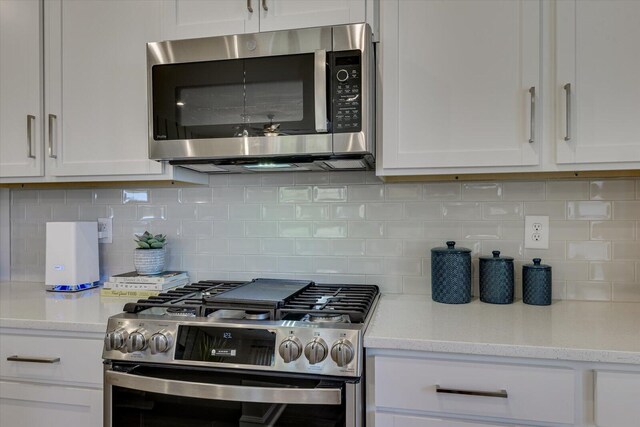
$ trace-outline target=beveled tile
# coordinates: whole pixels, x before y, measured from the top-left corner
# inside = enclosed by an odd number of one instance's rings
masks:
[[[567,260],[602,260],[606,261],[611,259],[611,246],[609,242],[587,241],[567,241]]]
[[[236,202],[240,203],[244,201],[244,193],[241,189],[232,187],[214,187],[210,189],[212,192],[212,201],[215,203],[225,203]],[[204,196],[202,200],[205,200]]]
[[[220,254],[225,255],[229,253],[229,240],[225,239],[211,238],[205,238],[196,240],[197,246],[197,252],[206,253],[216,254]]]
[[[382,237],[386,234],[384,222],[378,221],[360,221],[356,222],[348,222],[348,236],[358,238],[371,238]]]
[[[294,245],[295,241],[294,239],[274,238],[268,238],[264,239],[261,239],[261,251],[263,254],[284,255],[292,255],[295,253],[295,249]]]
[[[632,180],[596,180],[590,182],[590,195],[592,200],[631,200],[635,199],[635,182]]]
[[[277,262],[278,258],[274,256],[256,255],[246,255],[244,261],[244,268],[246,271],[257,272],[264,272],[269,273],[277,271]]]
[[[328,184],[330,181],[329,174],[326,172],[298,172],[294,174],[294,179],[295,185],[319,185]]]
[[[245,203],[274,203],[278,201],[278,187],[245,187]]]
[[[462,222],[462,236],[466,239],[474,240],[476,239],[480,240],[489,239],[500,239],[501,235],[501,224],[497,221],[471,221],[467,222]]]
[[[454,240],[462,237],[462,229],[461,222],[457,221],[426,221],[423,223],[424,227],[424,237],[428,239],[433,239]]]
[[[402,278],[403,288],[403,293],[408,294],[427,295],[431,295],[431,287],[430,278],[423,276],[405,276]]]
[[[313,198],[314,202],[347,202],[347,186],[314,186],[313,189]]]
[[[257,254],[261,253],[261,244],[260,239],[256,238],[234,238],[229,240],[229,254]]]
[[[289,186],[294,185],[294,173],[282,172],[277,173],[267,173],[261,174],[261,185],[266,187],[271,186]]]
[[[27,221],[50,221],[52,218],[52,205],[30,205],[26,207],[25,213],[25,217]]]
[[[300,204],[295,206],[296,219],[303,220],[324,220],[329,218],[329,209],[328,205],[316,204]]]
[[[218,271],[244,271],[245,268],[244,263],[244,256],[240,255],[213,255],[213,270]]]
[[[213,263],[212,256],[208,254],[185,254],[182,258],[182,264],[183,268],[189,271],[209,270],[213,267]]]
[[[442,219],[442,207],[441,203],[437,202],[409,202],[404,204],[404,217],[408,219],[413,219],[436,220]]]
[[[314,269],[316,273],[325,274],[343,274],[348,273],[348,259],[343,257],[314,257]]]
[[[384,185],[378,185],[374,184],[372,185],[369,184],[365,185],[355,185],[350,187],[348,197],[349,202],[381,201],[383,201],[385,197],[385,189]]]
[[[422,272],[422,262],[421,258],[416,258],[400,257],[398,258],[388,257],[384,259],[384,273],[388,275],[408,275],[419,276]]]
[[[531,262],[532,258],[541,258],[544,264],[546,260],[566,260],[566,241],[549,241],[549,249],[524,249],[524,258],[527,262]]]
[[[256,220],[260,219],[261,215],[261,206],[253,204],[234,204],[229,206],[229,218],[233,220]]]
[[[422,199],[422,186],[419,184],[389,184],[385,186],[386,195],[386,199],[392,201],[413,201]]]
[[[590,194],[589,181],[573,181],[553,180],[551,181],[547,181],[546,186],[546,196],[547,200],[589,200]]]
[[[635,221],[591,221],[590,226],[591,230],[590,237],[593,240],[635,240],[635,232],[636,228]]]
[[[197,218],[203,220],[208,220],[213,218],[206,215],[199,217],[197,216],[198,208],[203,207],[207,207],[207,205],[191,205],[171,204],[166,207],[166,218],[174,220],[185,219],[195,220]]]
[[[566,219],[566,201],[544,201],[542,202],[524,202],[524,215],[540,215],[549,216],[551,220],[562,220]]]
[[[611,282],[597,282],[581,281],[577,282],[571,281],[566,281],[566,298],[572,300],[599,301],[611,301]]]
[[[96,220],[101,217],[107,217],[108,207],[107,205],[94,206],[88,205],[79,205],[79,209],[78,220],[89,220],[91,221]]]
[[[403,253],[403,241],[399,239],[368,239],[366,242],[366,255],[371,256],[401,256]]]
[[[462,184],[462,200],[471,201],[493,201],[502,199],[502,183],[484,183],[472,182]]]
[[[589,262],[585,261],[552,261],[552,275],[554,281],[558,280],[562,281],[566,280],[577,281],[584,281],[589,280]],[[530,261],[527,261],[528,264]]]
[[[73,221],[78,220],[78,205],[53,205],[52,219],[55,221]],[[13,211],[13,206],[10,214],[12,219],[17,219]],[[125,219],[130,219],[130,220],[135,218],[135,208],[133,214]],[[24,211],[22,217],[24,220]],[[119,215],[117,218],[121,218]],[[24,208],[24,205],[21,206]]]
[[[210,175],[209,176],[209,186],[212,187],[224,187],[228,186],[229,182],[230,175],[218,174],[212,174]]]
[[[329,240],[330,246],[330,254],[334,255],[361,256],[365,254],[365,240],[359,239],[338,239],[336,240]]]
[[[202,221],[182,220],[182,236],[202,237],[213,236],[213,231],[212,222],[208,221]]]
[[[274,221],[245,221],[245,237],[274,237],[278,236],[278,222]]]
[[[423,198],[426,200],[442,200],[440,201],[461,200],[461,187],[460,183],[431,183],[423,184]]]
[[[502,256],[509,256],[515,259],[523,259],[524,255],[524,246],[523,241],[492,240],[484,240],[481,244],[481,252],[482,256],[490,256],[492,252],[496,250],[500,252]]]
[[[403,216],[403,203],[368,203],[366,210],[366,220],[402,220]]]
[[[356,274],[368,274],[366,275],[375,274],[382,274],[384,265],[384,258],[368,257],[350,257],[348,260],[348,265],[349,273]]]
[[[180,188],[178,195],[178,199],[180,203],[212,203],[212,188]]]
[[[150,191],[141,189],[140,190],[130,189],[123,189],[123,198],[122,202],[125,204],[130,203],[150,203],[151,201],[150,195]],[[158,203],[157,201],[153,203]]]
[[[388,222],[386,225],[386,233],[387,237],[392,238],[419,238],[423,237],[423,223],[419,221],[399,221],[395,222]]]
[[[322,221],[320,222],[314,222],[313,227],[313,236],[317,238],[342,238],[347,237],[347,221]]]
[[[166,207],[164,206],[141,205],[137,207],[137,218],[135,219],[142,220],[163,219],[167,219],[166,212]]]
[[[230,174],[228,184],[230,186],[257,186],[261,185],[261,174],[257,173],[250,174]]]
[[[528,181],[524,182],[505,182],[503,185],[503,200],[508,201],[543,201],[546,197],[546,191],[545,182],[537,181]]]
[[[262,205],[262,220],[291,220],[295,218],[295,206],[287,204],[281,205]]]
[[[279,199],[281,203],[306,202],[312,202],[312,186],[298,186],[296,187],[280,187],[279,192]]]
[[[365,218],[365,205],[360,203],[341,203],[337,204],[333,204],[330,206],[331,216],[332,219],[350,220],[361,220]]]
[[[503,239],[510,240],[516,240],[524,238],[524,221],[501,221],[501,235]]]
[[[524,211],[522,202],[488,202],[483,204],[483,218],[487,220],[515,220],[523,218],[523,213]]]
[[[70,189],[66,191],[66,204],[88,204],[92,203],[93,196],[91,190],[85,189]],[[36,203],[37,201],[37,195],[36,197]]]
[[[278,271],[288,273],[309,273],[314,272],[313,263],[313,257],[293,256],[288,256],[286,257],[279,257],[277,262],[278,266]]]
[[[213,221],[213,234],[215,238],[225,238],[244,237],[244,223],[241,221]]]
[[[331,184],[364,184],[366,181],[366,172],[362,171],[332,171],[329,176]]]
[[[120,189],[100,189],[96,190],[93,190],[93,204],[106,204],[110,205],[121,204],[123,203],[123,191]]]
[[[60,190],[50,189],[48,190],[40,190],[39,195],[39,202],[42,206],[42,204],[60,204],[65,203],[66,199],[66,194],[65,190]]]
[[[313,223],[309,221],[280,221],[279,224],[279,230],[278,235],[281,237],[311,237],[312,235]]]
[[[298,255],[329,255],[329,246],[330,240],[326,239],[297,239],[295,243],[295,253]]]
[[[475,202],[443,202],[443,216],[445,220],[478,220],[482,218],[482,204]]]
[[[613,204],[614,216],[613,216],[615,220],[640,220],[640,201],[614,201]]]
[[[386,294],[397,294],[402,293],[402,276],[376,275],[367,275],[365,279],[365,284],[375,284],[379,286],[381,293]]]
[[[202,204],[196,206],[196,215],[198,219],[203,220],[225,220],[229,219],[228,206],[223,204]],[[188,215],[189,210],[184,210],[184,215]],[[174,208],[173,206],[170,208]]]
[[[569,201],[567,204],[567,218],[570,220],[604,220],[611,219],[611,202],[593,201]]]
[[[612,300],[619,302],[640,302],[640,283],[613,283],[613,295]]]
[[[590,240],[590,226],[589,222],[583,221],[560,221],[554,220],[549,222],[549,240]]]
[[[640,260],[640,242],[634,241],[613,241],[613,260],[629,260],[636,261]]]
[[[635,273],[635,266],[634,262],[589,262],[589,280],[596,281],[607,281],[630,282],[634,281]]]

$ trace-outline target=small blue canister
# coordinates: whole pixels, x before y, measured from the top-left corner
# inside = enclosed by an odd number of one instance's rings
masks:
[[[512,304],[514,296],[514,265],[512,257],[500,256],[500,251],[493,251],[491,257],[485,256],[479,258],[479,274],[480,300],[487,303],[500,304]]]
[[[550,305],[552,301],[552,273],[551,266],[541,264],[541,258],[533,258],[533,264],[523,265],[522,276],[523,274],[523,302],[527,304],[536,305]]]
[[[471,250],[466,248],[455,248],[455,241],[446,241],[447,247],[439,247],[431,249],[432,299],[437,302],[449,304],[462,304],[471,302]]]

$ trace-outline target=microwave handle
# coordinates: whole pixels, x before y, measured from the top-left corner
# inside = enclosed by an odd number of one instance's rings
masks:
[[[314,65],[314,83],[315,115],[315,130],[318,132],[327,132],[327,109],[326,86],[326,50],[321,49],[315,50]]]
[[[135,375],[122,372],[105,371],[105,386],[115,386],[135,390],[161,394],[212,400],[219,400],[258,403],[293,404],[326,405],[341,405],[342,390],[338,388],[322,388],[314,389],[263,387],[239,386],[171,380]]]

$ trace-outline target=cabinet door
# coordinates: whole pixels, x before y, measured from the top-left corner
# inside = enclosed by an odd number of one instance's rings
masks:
[[[259,0],[219,0],[213,1],[191,0],[163,0],[163,39],[169,40],[204,37],[255,32],[259,31]]]
[[[260,32],[288,29],[365,22],[365,0],[254,0],[260,9]]]
[[[54,385],[42,385],[5,381],[0,381],[0,426],[51,427],[68,427],[73,426],[98,427],[103,425],[103,403],[102,390],[94,389],[65,387]]]
[[[595,422],[598,427],[628,427],[637,426],[640,415],[640,409],[638,406],[640,399],[640,373],[630,372],[617,372],[595,371]]]
[[[0,4],[0,177],[42,176],[43,171],[42,148],[42,33],[41,29],[42,15],[42,2],[38,0],[2,0]]]
[[[532,100],[531,88],[535,88],[535,97],[540,91],[540,2],[536,0],[391,0],[381,2],[382,144],[382,168],[389,168],[450,168],[537,165],[540,160],[539,111]],[[430,169],[422,173],[442,173],[435,169]]]
[[[564,0],[555,2],[556,16],[557,49],[556,53],[557,77],[555,90],[557,111],[556,142],[557,163],[640,162],[640,50],[638,44],[640,37],[640,2],[633,0],[609,0],[587,1]],[[569,95],[564,87],[569,83],[570,87]]]
[[[162,164],[148,160],[146,42],[157,40],[162,36],[160,19],[162,4],[159,0],[138,1],[60,0],[47,0],[45,4],[45,125],[47,132],[47,174],[54,176],[88,176],[162,173]]]

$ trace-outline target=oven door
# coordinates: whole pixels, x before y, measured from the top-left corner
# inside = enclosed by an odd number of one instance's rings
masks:
[[[139,365],[122,371],[109,368],[105,371],[105,427],[156,427],[253,426],[309,426],[328,427],[335,426],[354,427],[362,425],[361,384],[339,380],[267,374],[251,374],[227,371],[143,366]]]

